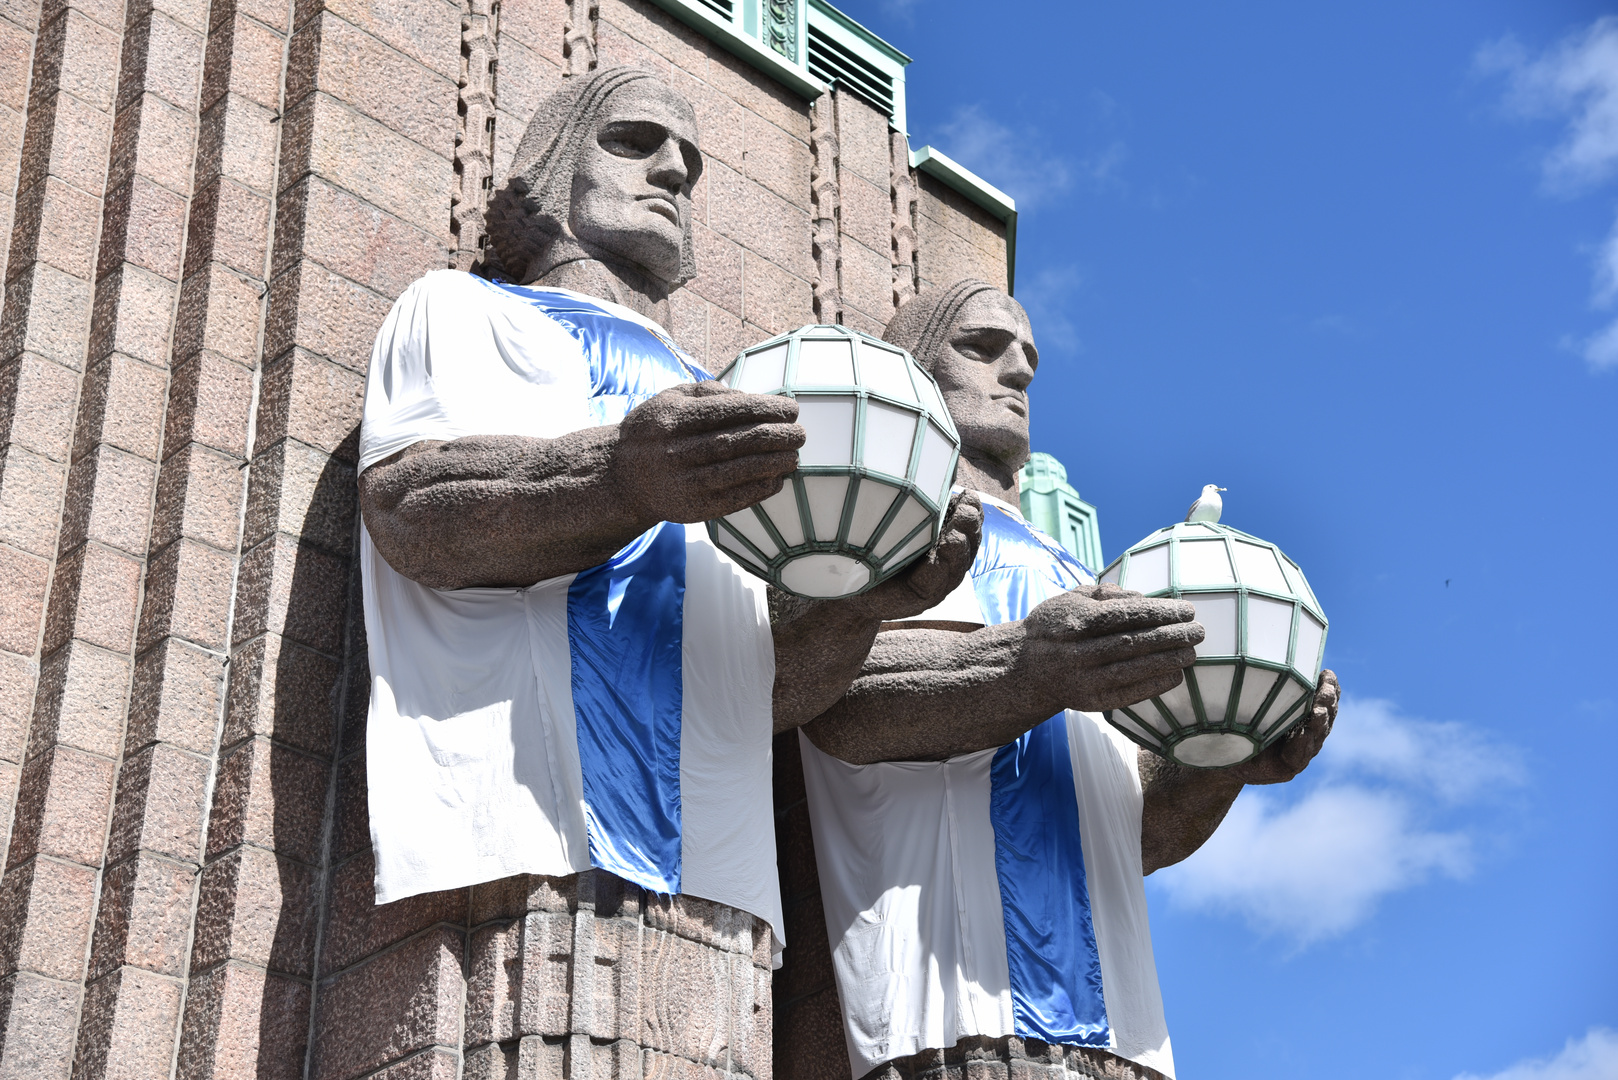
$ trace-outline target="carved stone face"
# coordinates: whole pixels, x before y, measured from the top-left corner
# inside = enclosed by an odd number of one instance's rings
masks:
[[[569,227],[579,240],[642,267],[663,281],[673,281],[679,276],[682,244],[691,204],[686,186],[700,170],[696,120],[689,104],[673,91],[655,80],[643,79],[618,90],[608,99],[593,138],[586,138],[574,170]]]
[[[1013,468],[1020,466],[1029,453],[1029,403],[1027,391],[1039,362],[1028,317],[1020,304],[1001,291],[982,291],[963,303],[950,328],[946,344],[931,367],[963,442],[963,450],[985,454]]]

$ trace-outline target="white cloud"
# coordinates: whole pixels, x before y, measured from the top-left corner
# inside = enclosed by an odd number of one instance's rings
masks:
[[[1328,778],[1339,780],[1356,775],[1383,780],[1415,793],[1428,793],[1449,804],[1462,803],[1490,790],[1521,783],[1524,773],[1512,751],[1485,740],[1462,723],[1428,721],[1401,716],[1391,701],[1345,696],[1339,719],[1315,766]]]
[[[1596,262],[1594,298],[1595,305],[1600,308],[1611,308],[1618,299],[1618,221],[1615,221],[1613,229],[1598,251]],[[1618,319],[1601,331],[1580,343],[1579,348],[1586,361],[1596,370],[1618,367]]]
[[[1553,1057],[1522,1060],[1487,1078],[1468,1073],[1457,1076],[1454,1080],[1618,1080],[1618,1033],[1606,1028],[1591,1028],[1582,1039],[1569,1039],[1561,1052]]]
[[[941,127],[940,149],[1009,194],[1017,201],[1019,210],[1025,210],[1049,197],[1067,190],[1073,182],[1073,168],[1066,159],[1044,152],[1045,141],[1029,131],[1017,131],[986,113],[981,106],[971,105],[958,109],[951,120]]]
[[[1547,183],[1556,189],[1571,190],[1604,180],[1618,170],[1618,16],[1606,16],[1539,56],[1533,58],[1512,38],[1503,39],[1479,50],[1478,67],[1487,72],[1504,74],[1508,80],[1507,106],[1523,116],[1572,116],[1564,141],[1551,151],[1542,164]]]
[[[1029,314],[1036,342],[1042,351],[1059,350],[1071,353],[1082,351],[1082,343],[1071,314],[1075,295],[1082,285],[1082,277],[1076,268],[1071,266],[1046,266],[1018,281],[1017,298]]]
[[[1533,57],[1515,38],[1504,38],[1480,49],[1475,59],[1479,70],[1507,79],[1506,107],[1519,116],[1565,118],[1568,123],[1562,140],[1546,154],[1541,164],[1547,189],[1566,194],[1578,193],[1618,174],[1618,16],[1605,16],[1541,54]],[[1610,308],[1618,298],[1618,227],[1597,250],[1593,303],[1596,308]],[[1618,323],[1617,319],[1595,334],[1566,343],[1580,353],[1594,372],[1618,368]]]
[[[1522,780],[1514,752],[1479,738],[1462,724],[1430,722],[1403,717],[1386,701],[1345,697],[1336,727],[1314,766],[1290,786],[1246,789],[1212,838],[1191,858],[1152,877],[1175,904],[1183,907],[1237,915],[1262,932],[1282,936],[1301,946],[1343,934],[1370,918],[1382,898],[1439,876],[1463,879],[1472,869],[1477,825],[1463,821],[1445,825],[1436,821],[1446,809],[1476,801]]]

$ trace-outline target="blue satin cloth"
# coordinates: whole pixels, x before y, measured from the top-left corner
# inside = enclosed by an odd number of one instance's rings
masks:
[[[592,389],[589,405],[592,420],[599,425],[619,422],[632,408],[672,385],[712,380],[711,376],[671,340],[646,325],[615,315],[602,305],[576,294],[557,290],[497,283],[499,288],[525,301],[565,328],[577,339],[590,365]]]
[[[605,563],[579,573],[569,587],[567,613],[573,692],[591,864],[661,894],[680,893],[682,841],[680,773],[686,537],[684,526],[662,523],[633,541]],[[558,290],[497,284],[567,329],[579,343],[591,369],[590,415],[597,424],[617,423],[636,406],[670,386],[711,379],[679,346],[647,325],[620,316],[588,298]]]
[[[1066,714],[1061,712],[996,752],[991,769],[990,818],[995,832],[997,873],[1002,904],[1015,1029],[1018,1036],[1074,1045],[1105,1046],[1111,1039],[1087,886]],[[985,501],[983,538],[971,572],[972,584],[987,626],[1023,619],[1043,600],[1094,580],[1090,572],[1054,540],[996,504]]]

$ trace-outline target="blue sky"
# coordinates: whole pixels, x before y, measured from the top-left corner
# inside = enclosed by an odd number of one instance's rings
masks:
[[[1182,1080],[1393,1077],[1397,1080],[1608,1080],[1618,1076],[1618,662],[1618,451],[1618,19],[1611,5],[1535,0],[1332,5],[846,0],[844,9],[908,52],[911,144],[932,143],[1012,194],[1020,203],[1018,295],[1029,306],[1044,359],[1034,389],[1034,445],[1063,459],[1082,494],[1099,507],[1107,557],[1180,515],[1205,482],[1227,486],[1225,521],[1276,542],[1304,566],[1332,622],[1327,652],[1350,697],[1324,755],[1292,785],[1246,791],[1215,840],[1189,862],[1149,879],[1159,969]]]

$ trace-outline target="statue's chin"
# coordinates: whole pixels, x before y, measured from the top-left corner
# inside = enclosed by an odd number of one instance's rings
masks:
[[[653,219],[634,228],[622,228],[607,230],[579,229],[577,235],[587,253],[606,262],[639,272],[652,279],[665,284],[676,279],[680,271],[682,234],[673,223],[649,211],[641,211],[639,216]]]

